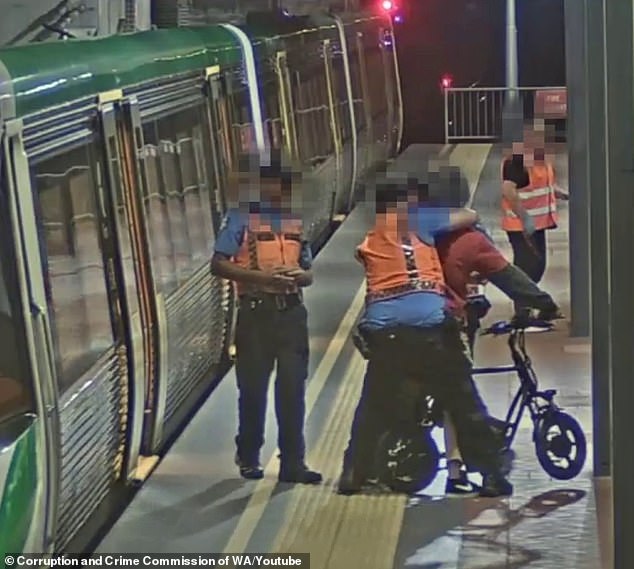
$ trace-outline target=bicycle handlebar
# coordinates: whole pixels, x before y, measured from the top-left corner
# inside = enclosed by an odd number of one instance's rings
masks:
[[[497,336],[509,334],[514,332],[523,331],[527,328],[539,328],[545,331],[550,331],[554,329],[554,323],[551,321],[540,319],[523,319],[521,320],[499,321],[482,331],[480,335],[493,335]]]

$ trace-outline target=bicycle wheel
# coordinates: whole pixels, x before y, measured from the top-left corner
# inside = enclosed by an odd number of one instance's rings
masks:
[[[431,483],[435,477],[439,466],[440,454],[428,428],[417,426],[405,431],[385,433],[379,440],[377,448],[377,464],[380,481],[396,492],[411,494],[421,491]]]
[[[559,480],[569,480],[577,476],[581,471],[585,463],[587,451],[586,438],[578,422],[569,414],[559,411],[548,412],[537,424],[534,435],[534,439],[538,461],[544,470],[552,477]]]

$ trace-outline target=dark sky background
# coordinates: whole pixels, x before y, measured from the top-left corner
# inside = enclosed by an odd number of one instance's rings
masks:
[[[475,82],[484,87],[505,85],[505,0],[400,0],[405,9],[405,22],[398,27],[397,39],[405,112],[404,145],[419,142],[442,142],[444,135],[444,106],[439,84],[442,74],[451,74],[454,87],[466,87]],[[520,86],[565,85],[565,70],[563,0],[516,0],[520,78]]]

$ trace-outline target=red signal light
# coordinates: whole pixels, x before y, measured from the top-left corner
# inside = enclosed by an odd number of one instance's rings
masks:
[[[384,11],[391,11],[394,7],[394,5],[392,1],[390,0],[383,0],[381,5]]]
[[[447,89],[451,88],[453,80],[453,78],[449,75],[444,75],[441,79],[441,85],[443,89]]]

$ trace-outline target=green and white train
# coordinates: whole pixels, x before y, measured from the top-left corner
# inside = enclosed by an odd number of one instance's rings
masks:
[[[0,50],[0,116],[2,149],[0,166],[0,554],[24,552],[81,552],[101,528],[126,489],[144,480],[169,442],[232,364],[227,354],[234,308],[232,287],[211,276],[207,261],[227,202],[224,179],[239,152],[267,146],[283,147],[303,164],[313,183],[306,185],[304,218],[315,243],[354,206],[355,191],[366,175],[398,152],[402,130],[402,104],[397,60],[391,21],[378,15],[339,17],[324,14],[302,17],[263,13],[249,16],[245,24],[153,31],[86,41],[72,40]]]

